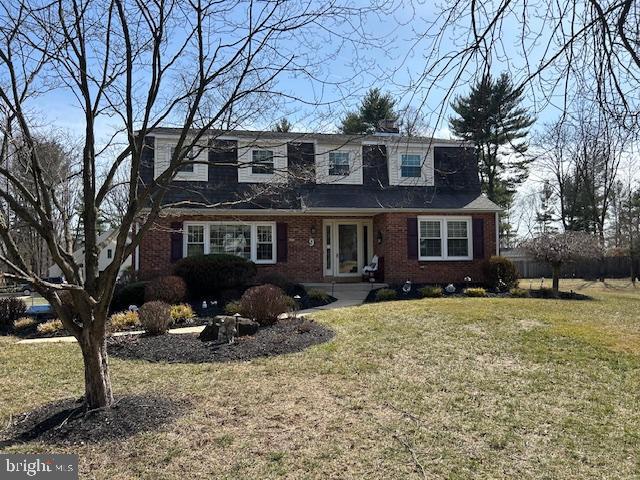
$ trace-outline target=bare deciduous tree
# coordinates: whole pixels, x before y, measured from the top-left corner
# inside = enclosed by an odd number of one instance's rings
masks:
[[[594,236],[584,232],[566,232],[555,234],[546,234],[524,241],[521,246],[525,249],[537,260],[549,263],[551,265],[553,274],[553,292],[557,295],[559,291],[559,281],[562,265],[569,262],[584,258],[599,258],[602,251],[597,240]]]
[[[6,207],[0,215],[0,239],[5,252],[0,258],[14,277],[29,281],[52,304],[67,330],[77,338],[83,355],[85,372],[85,405],[89,408],[107,407],[114,403],[105,342],[105,324],[120,265],[130,255],[161,212],[165,190],[181,166],[206,162],[191,154],[209,146],[211,127],[228,128],[262,120],[267,110],[283,98],[292,100],[292,94],[278,88],[276,80],[286,74],[318,82],[318,69],[350,41],[364,46],[369,41],[359,23],[364,21],[368,10],[337,2],[292,1],[288,2],[237,2],[157,0],[152,2],[75,0],[23,0],[0,5],[0,105],[4,114],[0,181],[10,187],[0,189],[0,199]],[[39,124],[32,111],[39,98],[53,91],[78,107],[83,125],[78,170],[80,205],[79,214],[84,246],[83,269],[53,230],[57,194],[45,175],[46,160],[38,146]],[[69,283],[61,285],[46,282],[23,258],[5,211],[34,228]],[[139,180],[146,136],[160,125],[179,128],[178,139],[166,170],[146,185]],[[98,271],[98,219],[115,184],[121,183],[123,170],[127,181],[119,201],[119,222],[112,262],[102,271]],[[6,164],[17,153],[13,145],[18,137],[32,187],[28,189]],[[100,140],[100,125],[107,121],[116,128],[105,143]],[[322,101],[314,98],[304,100],[308,105]]]

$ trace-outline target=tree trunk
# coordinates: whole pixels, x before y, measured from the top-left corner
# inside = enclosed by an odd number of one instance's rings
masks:
[[[559,280],[561,268],[561,264],[557,263],[553,263],[555,264],[552,264],[552,289],[555,296],[558,296],[559,292]]]
[[[85,381],[85,404],[88,409],[102,408],[111,406],[113,403],[113,397],[107,358],[106,344],[105,339],[104,332],[100,334],[92,330],[92,327],[85,327],[80,344],[84,359]]]

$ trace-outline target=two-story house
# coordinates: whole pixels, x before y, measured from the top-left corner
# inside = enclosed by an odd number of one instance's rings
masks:
[[[360,281],[363,267],[377,254],[386,282],[459,282],[470,276],[474,282],[482,280],[482,260],[497,253],[497,235],[500,208],[481,194],[477,164],[472,148],[458,141],[384,134],[361,136],[325,134],[238,131],[228,132],[212,131],[203,147],[191,157],[205,163],[182,166],[163,199],[167,207],[156,225],[144,238],[135,257],[137,269],[148,274],[169,272],[173,262],[187,255],[226,253],[240,255],[256,263],[259,273],[278,272],[298,282]],[[176,144],[178,129],[159,128],[147,137],[141,180],[149,183],[166,169]]]

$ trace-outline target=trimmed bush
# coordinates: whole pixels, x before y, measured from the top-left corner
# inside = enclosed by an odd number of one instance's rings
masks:
[[[251,283],[257,273],[255,264],[239,256],[222,254],[213,255],[203,255],[187,257],[176,262],[173,269],[174,274],[184,279],[191,297],[196,299],[215,297],[220,290],[241,288]]]
[[[145,289],[145,301],[162,301],[171,304],[178,304],[184,302],[187,296],[187,286],[185,282],[181,277],[173,275],[159,277],[146,284]]]
[[[279,315],[290,311],[294,308],[295,304],[292,298],[287,296],[282,289],[273,285],[260,285],[249,289],[244,293],[239,302],[241,315],[254,320],[262,326],[273,325],[277,320]]]
[[[227,303],[224,309],[226,314],[230,315],[234,315],[241,312],[241,304],[239,300],[235,301],[232,301]]]
[[[510,294],[512,297],[517,298],[526,298],[530,296],[529,291],[525,289],[517,288],[513,288],[515,289],[511,289]]]
[[[395,290],[387,288],[383,288],[377,291],[376,292],[375,297],[376,301],[386,301],[395,300],[397,297],[397,293]]]
[[[330,299],[330,295],[322,290],[316,289],[309,289],[307,292],[308,297],[312,300],[318,302],[322,302],[327,303]]]
[[[145,289],[147,282],[134,282],[118,287],[115,292],[110,307],[110,311],[115,312],[126,310],[131,305],[141,306],[145,300]]]
[[[46,322],[42,323],[37,326],[37,333],[44,335],[51,335],[64,330],[64,328],[61,319],[54,319]]]
[[[445,294],[441,286],[425,286],[418,290],[422,298],[436,298],[441,297]]]
[[[465,296],[470,297],[486,297],[486,290],[483,288],[468,288],[463,290],[463,292]]]
[[[497,256],[493,256],[483,263],[483,270],[487,286],[491,289],[501,291],[508,291],[518,286],[518,279],[519,277],[517,269],[514,263],[505,257]]]
[[[151,301],[142,305],[139,310],[139,317],[141,325],[148,334],[153,335],[158,335],[165,334],[168,330],[171,323],[170,306],[164,302],[158,301]]]
[[[15,332],[19,333],[24,332],[31,330],[35,330],[38,322],[34,319],[30,317],[22,317],[14,321],[14,325],[13,327]]]
[[[172,305],[170,309],[170,315],[173,323],[185,323],[190,321],[195,318],[195,314],[191,306],[187,304],[179,304],[177,305]]]
[[[137,312],[129,311],[125,311],[113,314],[109,319],[109,330],[115,332],[129,329],[140,325],[139,316]]]
[[[287,295],[292,296],[304,293],[304,287],[301,285],[292,281],[285,276],[281,274],[277,273],[270,273],[261,276],[257,279],[256,283],[259,285],[271,284],[283,290]]]

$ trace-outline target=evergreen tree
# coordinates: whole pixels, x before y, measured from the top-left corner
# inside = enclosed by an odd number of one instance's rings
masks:
[[[536,229],[538,234],[549,234],[556,233],[558,229],[553,224],[556,218],[556,214],[553,202],[555,195],[549,181],[545,181],[539,195],[540,204],[536,211]]]
[[[283,117],[280,121],[276,123],[272,130],[272,131],[277,132],[284,132],[282,133],[290,132],[293,126],[289,120],[285,117]]]
[[[495,81],[488,73],[476,84],[472,86],[470,93],[466,96],[458,97],[450,104],[458,117],[449,119],[450,127],[455,135],[463,139],[474,143],[478,152],[479,168],[483,190],[492,201],[504,207],[509,205],[518,185],[526,180],[530,161],[522,158],[528,147],[527,136],[534,119],[521,104],[523,99],[523,88],[515,88],[508,74],[502,73]],[[507,147],[507,151],[501,151],[502,147]]]
[[[395,110],[396,102],[389,93],[383,94],[379,88],[371,88],[363,98],[362,103],[357,112],[349,112],[342,121],[340,129],[343,134],[366,134],[375,132],[378,128],[379,123],[383,120],[390,120],[397,121],[398,115]]]

